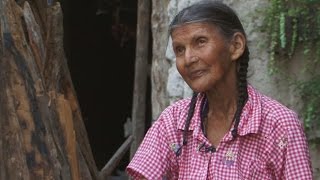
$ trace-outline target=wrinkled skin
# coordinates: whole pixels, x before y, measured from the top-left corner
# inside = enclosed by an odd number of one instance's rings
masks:
[[[228,86],[234,86],[236,81],[236,61],[239,56],[235,56],[235,49],[232,40],[227,40],[215,26],[207,23],[191,23],[180,26],[174,29],[171,35],[173,42],[173,47],[176,57],[176,65],[179,72],[188,85],[196,92],[204,92],[215,91],[222,88],[228,88]]]

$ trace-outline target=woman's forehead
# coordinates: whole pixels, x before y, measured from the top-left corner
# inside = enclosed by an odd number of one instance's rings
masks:
[[[187,23],[180,24],[175,26],[172,30],[172,32],[176,31],[177,30],[183,29],[194,28],[215,28],[215,25],[211,23],[205,22],[185,22]]]
[[[171,34],[171,36],[174,40],[174,38],[178,38],[181,36],[192,36],[193,34],[210,33],[215,33],[217,29],[213,24],[198,22],[196,23],[186,23],[181,25],[174,28]]]

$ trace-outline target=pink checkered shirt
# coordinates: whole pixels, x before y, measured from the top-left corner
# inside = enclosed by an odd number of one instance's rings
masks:
[[[200,105],[204,95],[199,95],[193,117],[188,132],[188,144],[181,147],[181,154],[177,157],[176,152],[182,144],[183,131],[189,107],[190,99],[181,100],[177,102],[165,109],[159,118],[148,131],[141,145],[127,168],[127,173],[134,179],[138,179],[144,177],[150,180],[176,179],[193,180],[204,180],[208,179],[221,180],[262,180],[275,179],[280,180],[284,179],[293,180],[312,180],[312,171],[307,143],[303,128],[295,113],[279,103],[261,94],[249,85],[248,90],[249,98],[243,110],[238,130],[238,137],[233,141],[231,131],[225,135],[214,152],[207,152],[203,150],[203,143],[207,147],[212,146],[204,135],[201,128],[200,111]]]

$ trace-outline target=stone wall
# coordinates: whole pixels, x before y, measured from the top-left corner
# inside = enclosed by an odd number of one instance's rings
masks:
[[[169,23],[176,13],[185,7],[197,1],[198,0],[164,0],[166,1],[153,0],[153,13],[152,17],[153,45],[152,84],[152,90],[153,120],[155,120],[166,106],[175,101],[184,97],[191,96],[192,92],[179,74],[176,69],[175,62],[175,57],[172,51],[170,39],[167,32]],[[279,101],[288,107],[298,112],[301,112],[301,101],[293,86],[290,85],[288,80],[275,75],[271,76],[268,72],[268,63],[269,57],[267,40],[269,36],[261,31],[264,17],[263,11],[268,5],[268,0],[224,0],[223,2],[231,6],[237,12],[247,34],[250,53],[250,59],[248,77],[249,83],[265,94]],[[280,68],[282,72],[292,78],[305,78],[299,68],[302,67],[301,54],[297,53],[292,62]],[[315,172],[315,179],[320,179],[320,159],[318,155],[320,154],[320,147],[315,147],[311,146],[313,165]]]

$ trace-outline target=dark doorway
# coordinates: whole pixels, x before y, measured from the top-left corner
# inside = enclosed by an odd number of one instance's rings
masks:
[[[127,118],[131,117],[134,70],[136,25],[137,7],[137,0],[68,0],[61,2],[64,15],[64,33],[65,50],[72,79],[78,98],[95,160],[99,171],[104,166],[125,140],[123,126]],[[129,158],[128,153],[122,161],[118,169],[124,169],[128,162]]]

